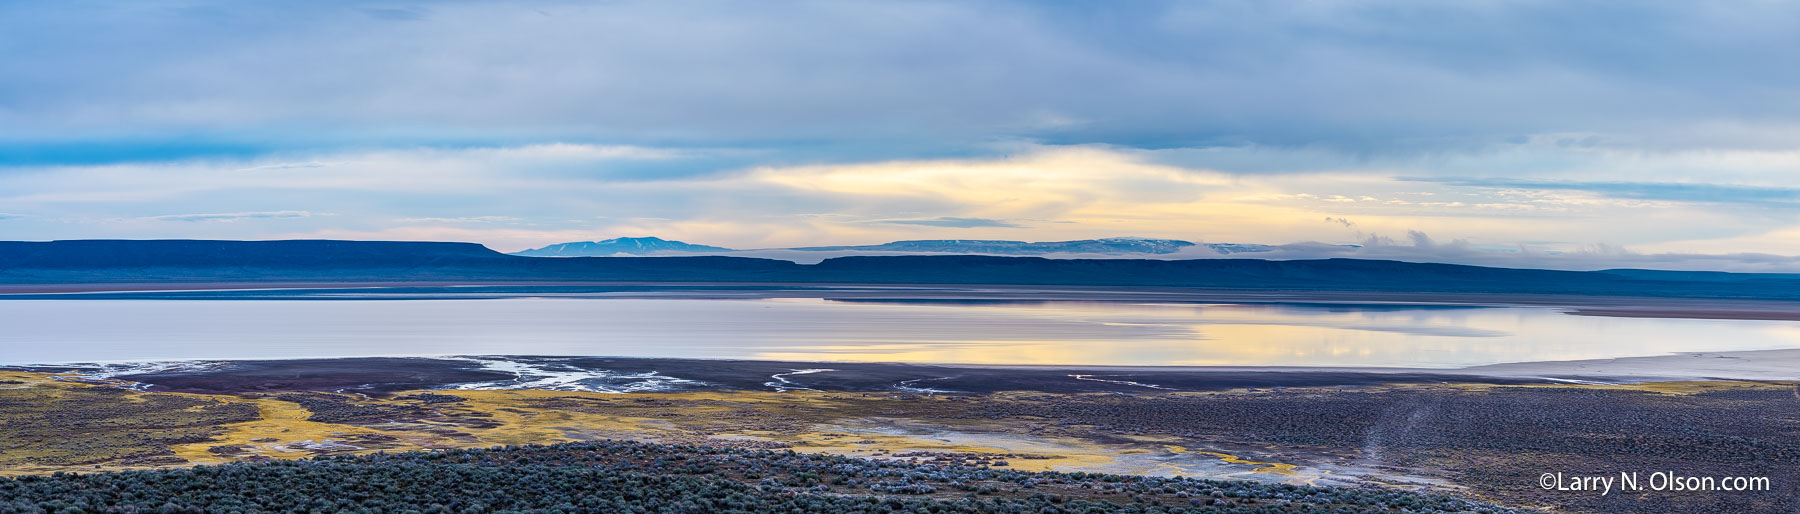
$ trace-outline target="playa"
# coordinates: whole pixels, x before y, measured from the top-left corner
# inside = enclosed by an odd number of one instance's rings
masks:
[[[1542,492],[1533,481],[1538,473],[1678,469],[1685,473],[1787,477],[1800,470],[1800,449],[1786,423],[1800,414],[1794,380],[1724,380],[1774,372],[1747,365],[1713,368],[1723,375],[1707,381],[1668,381],[1688,356],[1603,363],[1536,363],[1462,370],[1175,368],[1083,368],[484,356],[434,359],[323,359],[155,364],[141,367],[33,367],[4,372],[0,403],[21,406],[2,439],[18,445],[0,467],[12,472],[127,468],[423,449],[614,439],[751,448],[772,448],[931,464],[1243,479],[1268,483],[1340,486],[1376,485],[1447,493],[1513,507],[1592,511],[1680,512],[1720,504],[1739,511],[1785,508],[1793,490],[1726,496],[1663,494],[1603,497]],[[30,417],[41,408],[60,410],[64,419],[106,427],[69,442],[30,435],[57,430]],[[160,421],[166,436],[122,439],[106,430],[135,430],[133,422],[107,421],[109,415]],[[1794,353],[1706,356],[1720,362],[1785,363]]]

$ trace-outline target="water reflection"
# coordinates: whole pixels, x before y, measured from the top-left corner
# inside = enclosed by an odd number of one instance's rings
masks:
[[[25,300],[0,302],[0,363],[217,358],[279,358],[329,356],[514,354],[1011,364],[1350,366],[1451,367],[1497,363],[1800,347],[1800,323],[1773,321],[1646,319],[1571,316],[1549,309],[1396,306],[1183,304],[1052,302],[846,302],[811,299],[733,300],[645,299],[506,299],[496,300],[277,301]]]

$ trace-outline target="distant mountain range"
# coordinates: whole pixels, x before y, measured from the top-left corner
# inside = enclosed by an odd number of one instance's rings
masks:
[[[1183,248],[1199,246],[1223,254],[1272,251],[1269,245],[1217,243],[1197,244],[1189,241],[1130,237],[1050,242],[1031,242],[1000,240],[910,240],[871,245],[830,246],[763,249],[824,252],[950,253],[955,254],[1003,255],[1096,254],[1105,255],[1166,255],[1180,252]],[[680,253],[718,253],[740,251],[716,246],[699,245],[650,237],[624,237],[593,242],[570,242],[517,252],[510,255],[537,257],[560,257],[642,255]]]
[[[791,249],[805,251],[870,251],[893,252],[948,253],[1003,255],[1039,255],[1057,253],[1124,254],[1173,254],[1184,248],[1196,246],[1193,242],[1175,240],[1122,237],[1085,240],[1050,242],[1030,242],[999,240],[919,240],[899,241],[876,245],[804,247]]]
[[[727,248],[666,240],[655,237],[623,237],[591,242],[568,242],[512,253],[511,255],[535,257],[565,257],[631,255],[645,255],[664,252],[726,252],[735,251]]]
[[[156,289],[168,284],[350,284],[354,283],[479,284],[485,283],[606,284],[905,284],[1064,285],[1235,290],[1442,293],[1486,293],[1800,300],[1800,275],[1638,270],[1562,271],[1352,259],[1278,261],[1246,258],[1166,259],[1055,259],[1036,257],[945,255],[855,256],[829,258],[812,265],[782,260],[724,256],[532,258],[502,254],[473,243],[330,241],[79,240],[43,242],[0,242],[0,285],[34,284],[79,290],[81,284],[129,284]]]

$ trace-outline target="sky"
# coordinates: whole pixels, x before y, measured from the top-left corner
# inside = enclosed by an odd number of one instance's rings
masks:
[[[1800,272],[1800,38],[1800,4],[1790,2],[1558,1],[812,2],[450,1],[446,2],[0,1],[0,240],[144,238],[470,240],[504,251],[623,236],[651,236],[736,248],[869,244],[906,239],[1063,240],[1120,236],[1283,245],[1279,258],[1342,256],[1573,268],[1618,266]]]

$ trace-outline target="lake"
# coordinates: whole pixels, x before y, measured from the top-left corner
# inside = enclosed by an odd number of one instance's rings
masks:
[[[1122,302],[881,302],[810,299],[626,299],[516,298],[467,300],[0,300],[0,364],[203,359],[251,359],[352,356],[548,355],[992,364],[1335,366],[1456,367],[1511,362],[1661,355],[1676,352],[1800,348],[1800,323],[1779,321],[1659,319],[1573,316],[1551,308],[1140,303]]]

